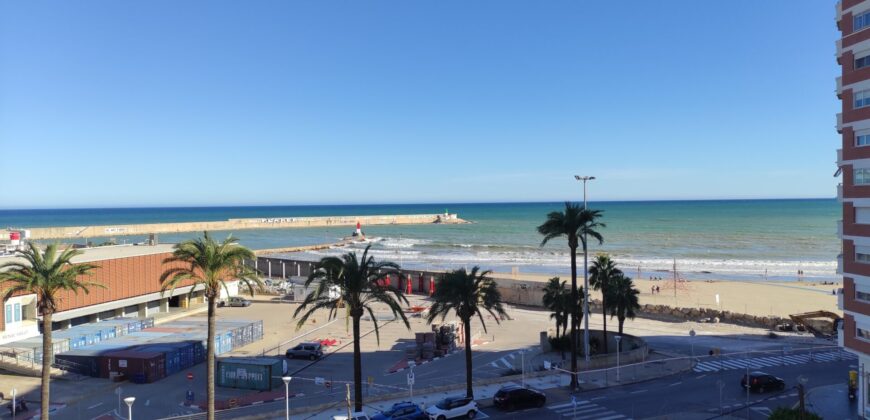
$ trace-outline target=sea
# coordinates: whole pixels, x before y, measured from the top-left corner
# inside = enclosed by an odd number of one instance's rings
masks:
[[[588,207],[603,211],[603,243],[590,241],[590,255],[608,252],[631,277],[672,277],[674,266],[680,278],[752,281],[837,281],[836,259],[841,247],[835,233],[841,209],[835,199],[591,202]],[[359,250],[368,245],[376,258],[393,261],[407,268],[428,269],[450,269],[477,265],[495,271],[563,275],[569,272],[569,255],[566,239],[555,239],[543,247],[536,227],[544,222],[548,213],[564,208],[564,203],[510,203],[211,207],[0,210],[0,226],[20,228],[52,226],[76,226],[222,220],[238,218],[437,213],[451,212],[472,223],[452,225],[398,225],[362,226],[368,242],[345,247],[294,254],[294,258],[314,259]],[[352,233],[353,227],[244,230],[213,233],[220,238],[231,234],[253,250],[336,242]],[[119,244],[142,242],[144,237],[121,236],[112,238],[92,238],[87,240],[98,243],[111,240]],[[159,242],[178,242],[200,234],[193,232],[182,234],[161,234]]]

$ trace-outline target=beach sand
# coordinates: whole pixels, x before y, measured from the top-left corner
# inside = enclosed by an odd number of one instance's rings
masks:
[[[676,307],[712,308],[760,316],[775,316],[786,317],[791,314],[821,310],[830,311],[842,315],[842,311],[837,308],[837,296],[831,292],[841,287],[841,283],[825,285],[809,282],[763,282],[690,280],[680,283],[675,296],[673,282],[666,279],[655,281],[644,279],[632,279],[640,292],[640,303],[664,305]],[[539,282],[546,282],[552,275],[493,273],[492,277],[496,279],[500,278]],[[662,289],[659,294],[651,294],[651,288],[654,284]],[[592,291],[592,299],[600,299],[600,292]],[[570,275],[563,275],[560,279],[570,282]],[[578,280],[578,286],[582,286],[583,282],[581,276]],[[718,293],[719,304],[715,301]]]

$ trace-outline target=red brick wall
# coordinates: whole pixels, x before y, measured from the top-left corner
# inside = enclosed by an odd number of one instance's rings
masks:
[[[844,309],[847,311],[870,315],[870,303],[866,303],[856,300],[855,295],[855,284],[853,279],[844,276]]]
[[[849,348],[859,351],[866,354],[870,354],[870,343],[856,338],[856,325],[853,316],[846,314],[844,318],[844,328],[843,332],[844,336],[844,345]]]

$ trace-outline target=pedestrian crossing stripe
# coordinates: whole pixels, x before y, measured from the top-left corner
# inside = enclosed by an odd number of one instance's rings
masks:
[[[585,401],[577,401],[576,407],[571,402],[549,406],[547,408],[562,416],[580,420],[619,420],[628,419],[627,417],[605,407]]]
[[[846,360],[857,359],[856,355],[846,352],[824,352],[820,353],[795,355],[772,356],[744,359],[728,359],[707,361],[698,363],[693,370],[695,372],[710,372],[722,370],[751,369],[785,365],[791,365],[802,364],[812,362],[829,362],[841,360]]]

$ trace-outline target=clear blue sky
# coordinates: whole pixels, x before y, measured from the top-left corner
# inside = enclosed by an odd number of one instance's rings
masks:
[[[795,197],[834,197],[835,150],[840,142],[833,125],[839,105],[834,93],[836,32],[833,1],[809,0],[751,1],[396,1],[159,1],[137,2],[99,1],[1,2],[0,12],[0,208],[133,206],[455,202],[564,200],[581,195],[574,173],[597,175],[589,194],[601,200]]]

